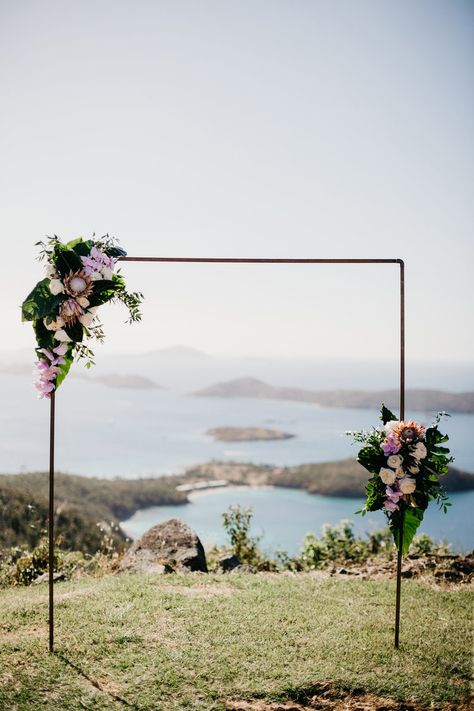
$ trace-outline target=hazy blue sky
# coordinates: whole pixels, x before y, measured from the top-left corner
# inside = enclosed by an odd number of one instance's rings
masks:
[[[40,275],[33,242],[52,232],[66,239],[109,231],[118,237],[131,254],[218,256],[403,257],[407,264],[407,348],[409,358],[470,360],[474,354],[472,328],[473,108],[474,3],[457,0],[328,0],[150,1],[144,0],[0,1],[0,83],[1,201],[2,349],[33,345],[31,327],[19,323],[18,305]],[[109,338],[107,349],[131,351],[184,343],[215,352],[389,358],[397,347],[397,268],[346,268],[124,267],[130,286],[147,292],[144,324],[130,329],[121,326],[124,314],[114,307],[102,311]]]

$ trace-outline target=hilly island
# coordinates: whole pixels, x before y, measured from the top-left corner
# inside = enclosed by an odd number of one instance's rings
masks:
[[[247,398],[281,400],[307,403],[331,408],[370,409],[378,410],[382,401],[388,407],[396,412],[399,402],[399,390],[357,390],[347,389],[316,391],[292,387],[273,386],[254,377],[245,377],[215,384],[192,393],[200,397],[235,398]],[[444,411],[452,413],[459,413],[470,414],[474,413],[474,392],[466,392],[458,393],[429,389],[407,389],[406,394],[406,405],[409,410],[427,412]]]

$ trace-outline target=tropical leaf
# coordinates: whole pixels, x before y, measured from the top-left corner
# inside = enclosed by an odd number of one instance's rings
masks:
[[[73,362],[73,356],[69,351],[64,357],[65,362],[61,365],[55,381],[56,389],[60,386],[63,381],[68,373]]]
[[[112,247],[107,247],[104,251],[108,256],[113,257],[122,257],[127,255],[126,251],[120,247],[116,246],[110,246]]]
[[[408,507],[403,510],[395,512],[390,516],[389,527],[392,533],[397,549],[402,551],[403,556],[407,554],[411,543],[416,532],[423,519],[424,511],[420,508]]]
[[[49,287],[50,279],[46,278],[36,284],[34,288],[26,298],[22,305],[22,321],[33,321],[41,319],[50,314],[55,314],[62,297],[59,295],[55,296],[51,294]]]
[[[80,256],[73,249],[69,249],[59,244],[55,249],[54,260],[57,269],[61,276],[64,277],[68,275],[70,271],[74,272],[82,270],[83,266]]]
[[[92,240],[83,240],[82,238],[78,238],[69,242],[65,245],[67,249],[72,250],[79,256],[88,256],[94,244]]]
[[[390,421],[397,420],[398,420],[397,416],[393,413],[387,408],[386,407],[384,403],[382,403],[380,420],[381,419],[383,423],[384,424],[385,424]]]
[[[53,332],[48,330],[44,325],[43,320],[39,319],[34,322],[33,326],[37,342],[38,348],[44,348],[51,349],[55,346],[54,336]]]

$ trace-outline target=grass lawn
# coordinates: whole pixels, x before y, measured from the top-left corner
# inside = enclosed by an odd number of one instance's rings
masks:
[[[149,575],[92,577],[56,585],[56,655],[47,653],[47,585],[0,591],[0,710],[77,709],[192,709],[210,711],[232,708],[231,701],[256,699],[304,701],[321,682],[328,681],[346,692],[361,688],[370,693],[423,704],[453,702],[466,696],[472,661],[472,595],[467,590],[438,591],[412,581],[403,581],[401,650],[393,651],[394,581],[346,581],[302,575],[156,576]]]

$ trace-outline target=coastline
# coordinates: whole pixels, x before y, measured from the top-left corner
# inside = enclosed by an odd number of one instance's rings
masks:
[[[207,495],[221,491],[231,492],[236,492],[244,490],[272,490],[278,487],[271,485],[247,484],[237,484],[233,483],[227,486],[215,487],[210,487],[189,492],[188,497],[188,502],[191,503],[195,500]]]

